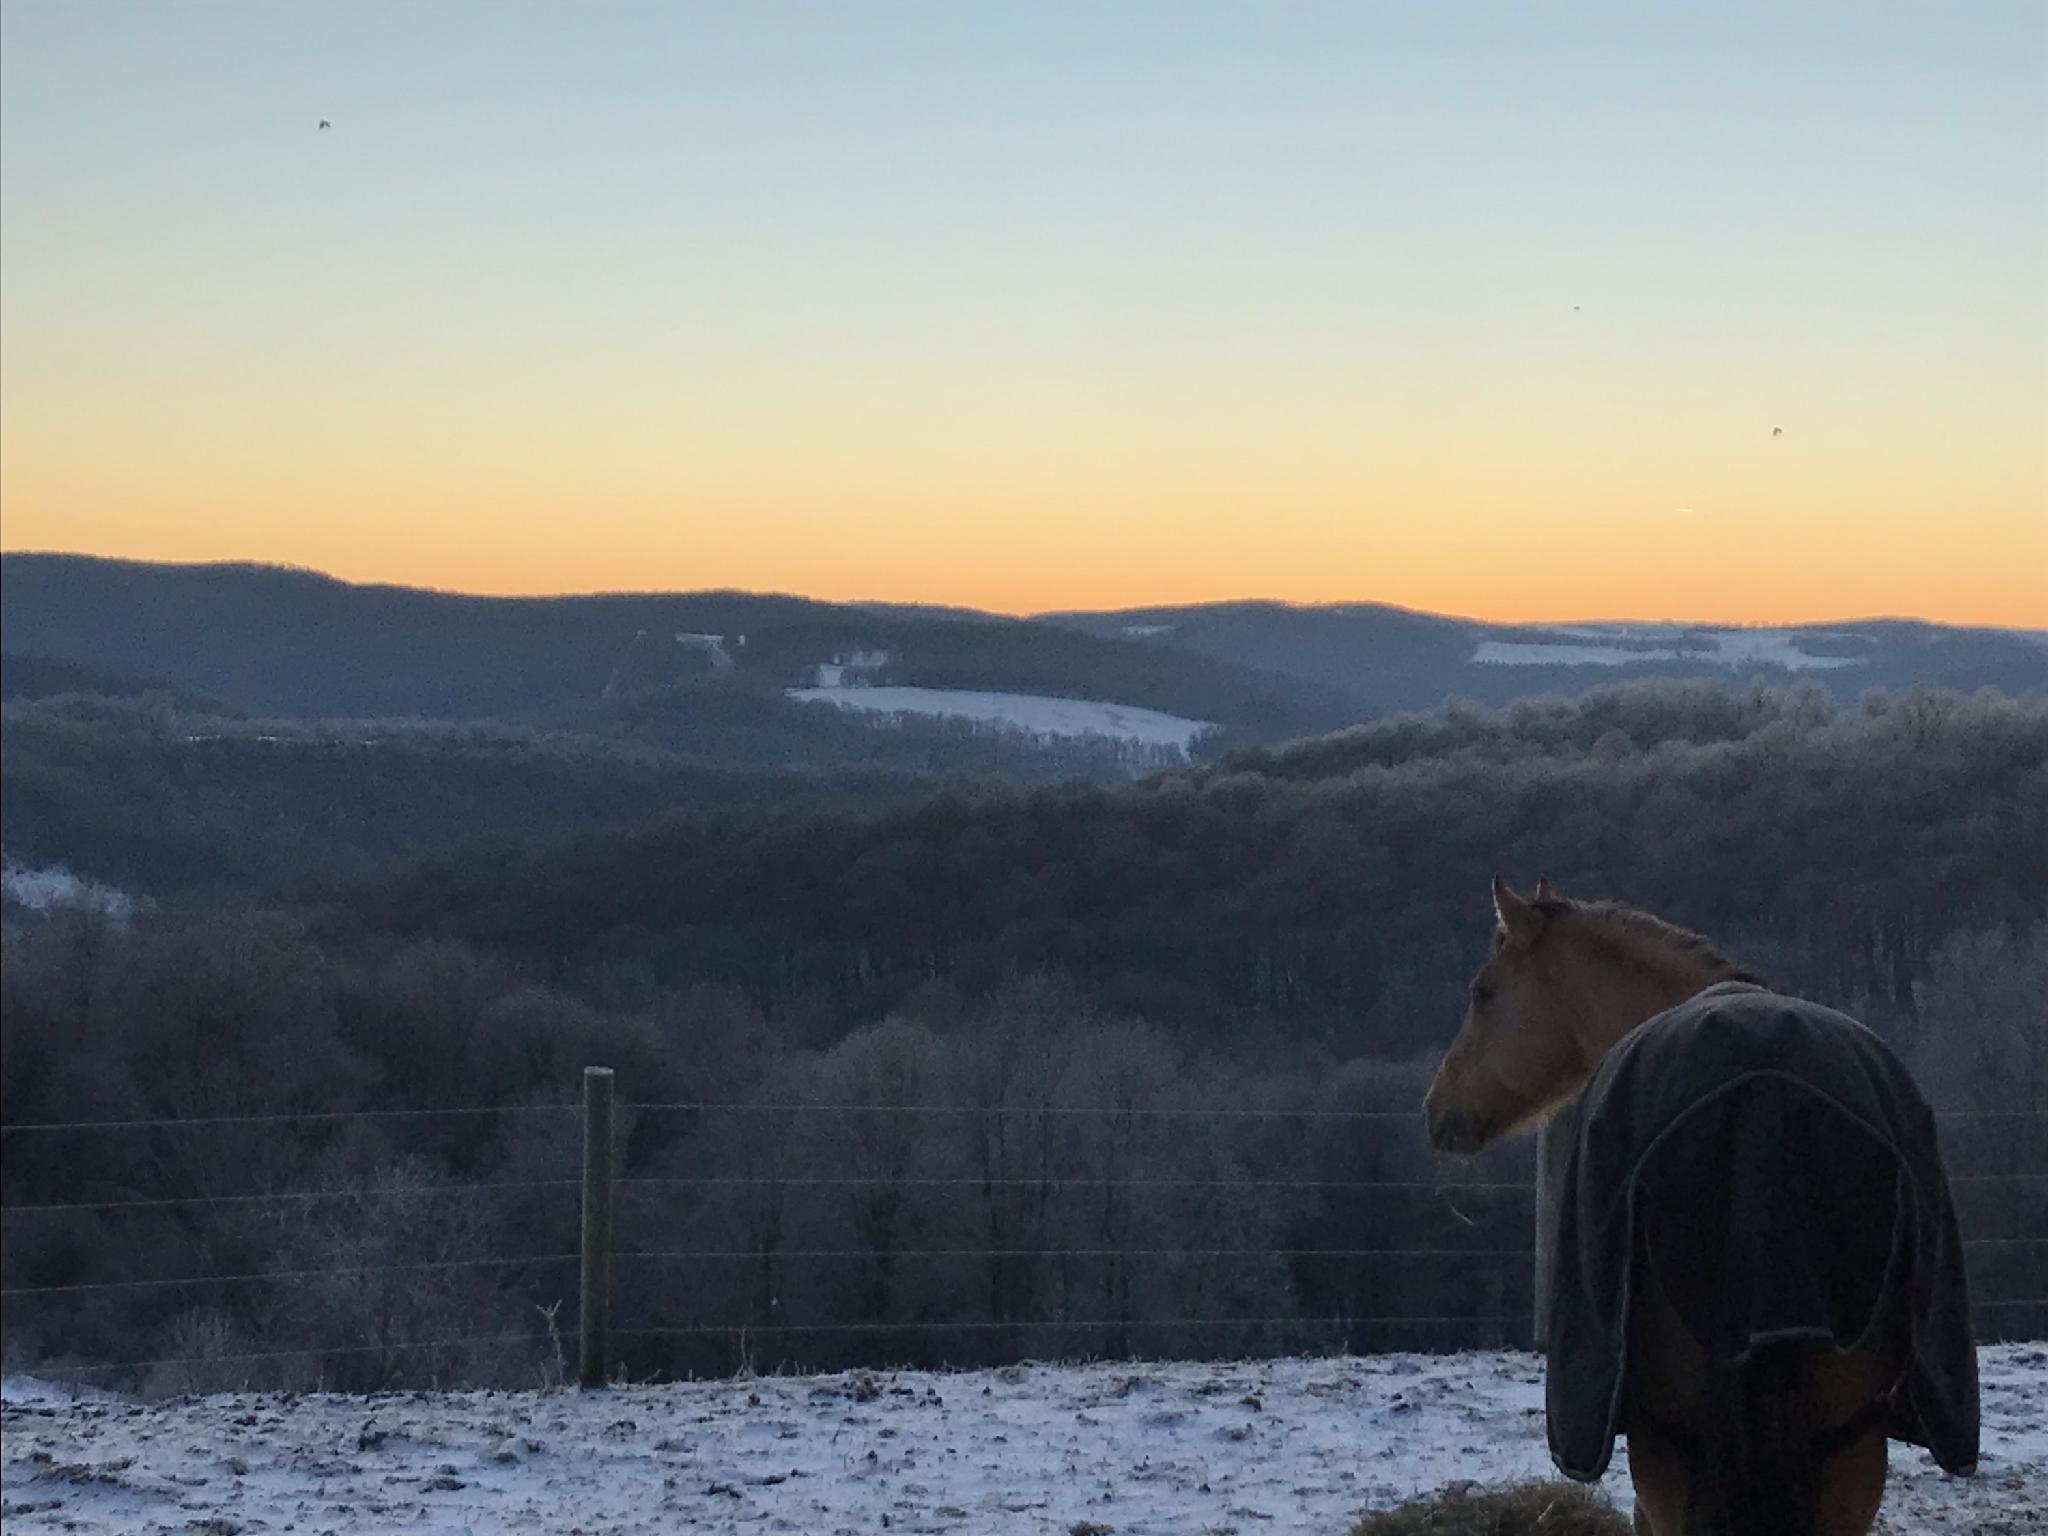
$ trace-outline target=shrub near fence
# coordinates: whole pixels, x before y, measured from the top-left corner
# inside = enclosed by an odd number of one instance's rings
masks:
[[[313,1187],[262,1187],[264,1158],[250,1150],[234,1171],[193,1154],[156,1160],[186,1173],[185,1187],[107,1188],[99,1199],[5,1204],[6,1366],[156,1393],[238,1387],[532,1385],[792,1367],[997,1364],[1024,1358],[1215,1356],[1528,1346],[1535,1337],[1537,1175],[1529,1142],[1452,1169],[1429,1160],[1415,1114],[1242,1107],[703,1101],[612,1105],[610,1072],[591,1070],[583,1104],[2,1126],[10,1162],[47,1156],[58,1138],[328,1139]],[[2048,1115],[2019,1112],[1942,1116],[1981,1340],[2048,1336]],[[531,1157],[533,1177],[462,1181],[412,1157],[368,1163],[353,1150],[369,1131],[492,1115]]]

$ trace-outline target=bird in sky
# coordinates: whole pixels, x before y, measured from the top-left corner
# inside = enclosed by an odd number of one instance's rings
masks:
[[[324,119],[319,121],[318,128],[321,131],[325,131],[331,128],[330,121]]]
[[[1778,426],[1773,426],[1772,433],[1772,437],[1779,437],[1783,435],[1783,428]]]

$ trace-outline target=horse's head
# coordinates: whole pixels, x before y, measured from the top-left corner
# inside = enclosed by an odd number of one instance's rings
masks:
[[[1442,1152],[1473,1154],[1506,1134],[1535,1125],[1580,1089],[1591,1066],[1580,1045],[1569,989],[1561,985],[1544,940],[1553,924],[1569,907],[1543,879],[1530,900],[1518,896],[1497,874],[1492,883],[1497,923],[1486,960],[1470,983],[1468,1012],[1429,1089],[1424,1105],[1431,1142]]]

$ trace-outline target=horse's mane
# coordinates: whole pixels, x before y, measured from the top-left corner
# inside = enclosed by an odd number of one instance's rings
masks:
[[[1635,908],[1613,901],[1578,901],[1561,897],[1547,897],[1531,903],[1546,918],[1546,930],[1561,919],[1569,920],[1572,932],[1584,942],[1605,951],[1624,964],[1640,970],[1658,969],[1659,964],[1677,957],[1714,973],[1716,980],[1763,981],[1759,975],[1731,959],[1707,937]]]

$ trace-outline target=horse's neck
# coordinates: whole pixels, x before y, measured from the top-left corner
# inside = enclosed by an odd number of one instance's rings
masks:
[[[1705,988],[1734,974],[1731,967],[1709,963],[1688,955],[1675,955],[1666,960],[1624,971],[1605,971],[1581,988],[1581,1003],[1577,1024],[1578,1042],[1589,1075],[1614,1044],[1645,1020],[1691,998]]]

